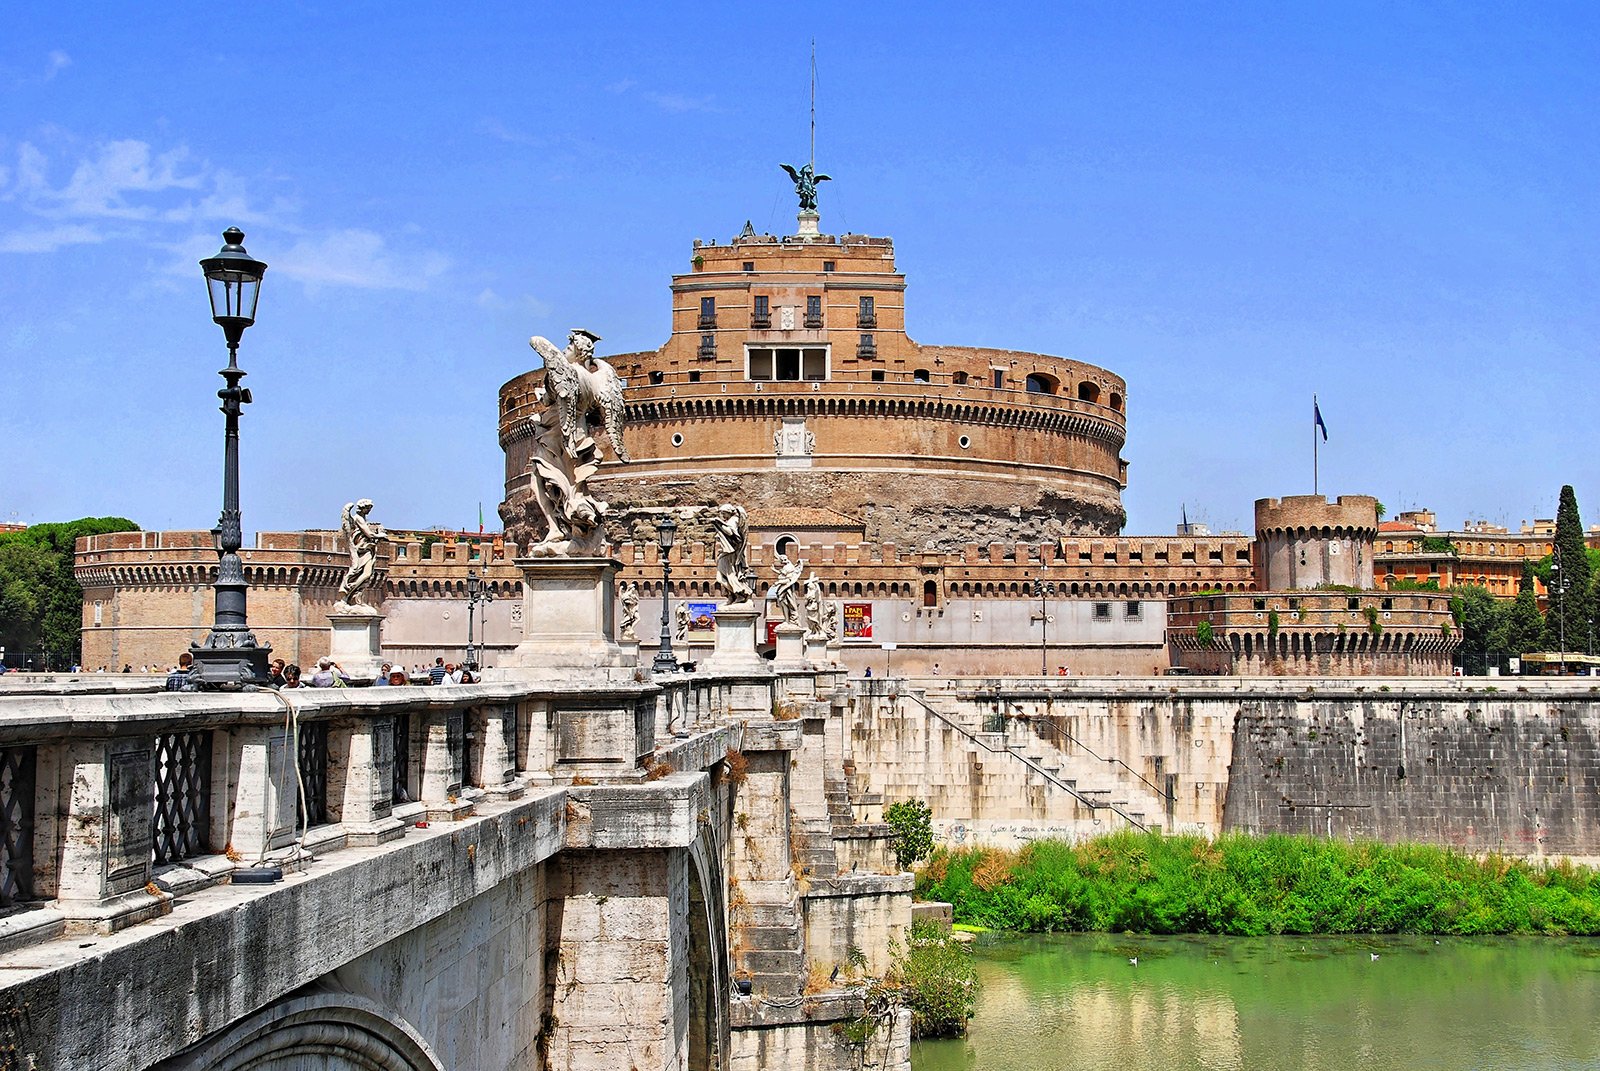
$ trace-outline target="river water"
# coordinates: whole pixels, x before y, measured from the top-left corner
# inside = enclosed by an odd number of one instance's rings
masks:
[[[1077,935],[993,939],[985,934],[976,951],[983,991],[966,1039],[914,1044],[913,1071],[1145,1071],[1326,1069],[1330,1071],[1600,1071],[1600,942],[1591,939],[1382,937],[1244,938]]]

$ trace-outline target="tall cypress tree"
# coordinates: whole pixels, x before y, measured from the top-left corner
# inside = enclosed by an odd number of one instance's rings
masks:
[[[1545,627],[1542,643],[1546,650],[1560,650],[1563,636],[1567,650],[1583,650],[1587,642],[1588,623],[1591,610],[1591,572],[1586,552],[1581,519],[1573,487],[1567,484],[1561,488],[1554,542],[1560,570],[1551,572],[1551,584],[1548,593]]]

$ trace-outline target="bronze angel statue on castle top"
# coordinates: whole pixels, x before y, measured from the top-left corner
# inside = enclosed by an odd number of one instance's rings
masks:
[[[815,211],[817,207],[817,183],[832,180],[827,174],[818,175],[814,173],[813,164],[808,162],[798,169],[788,164],[780,165],[787,173],[795,185],[801,209],[808,211]]]

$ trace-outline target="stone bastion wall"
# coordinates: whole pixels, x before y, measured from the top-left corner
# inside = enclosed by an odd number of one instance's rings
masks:
[[[1600,857],[1600,698],[1583,679],[1564,681],[1411,678],[1150,680],[1103,678],[1038,682],[969,678],[955,681],[861,682],[854,687],[847,758],[857,796],[887,803],[914,797],[931,800],[944,842],[1016,846],[1039,836],[1086,837],[1135,825],[1172,831],[1286,833],[1429,843],[1525,856]]]

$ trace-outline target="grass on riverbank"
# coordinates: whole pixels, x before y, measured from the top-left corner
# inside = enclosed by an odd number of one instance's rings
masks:
[[[1021,932],[1088,931],[1254,935],[1281,933],[1375,933],[1600,935],[1600,872],[1568,865],[1540,866],[1496,856],[1480,858],[1441,847],[1344,842],[1299,836],[1228,834],[1217,839],[1124,832],[1080,843],[1040,840],[1015,853],[989,849],[938,850],[918,876],[918,896],[953,903],[956,922]]]

